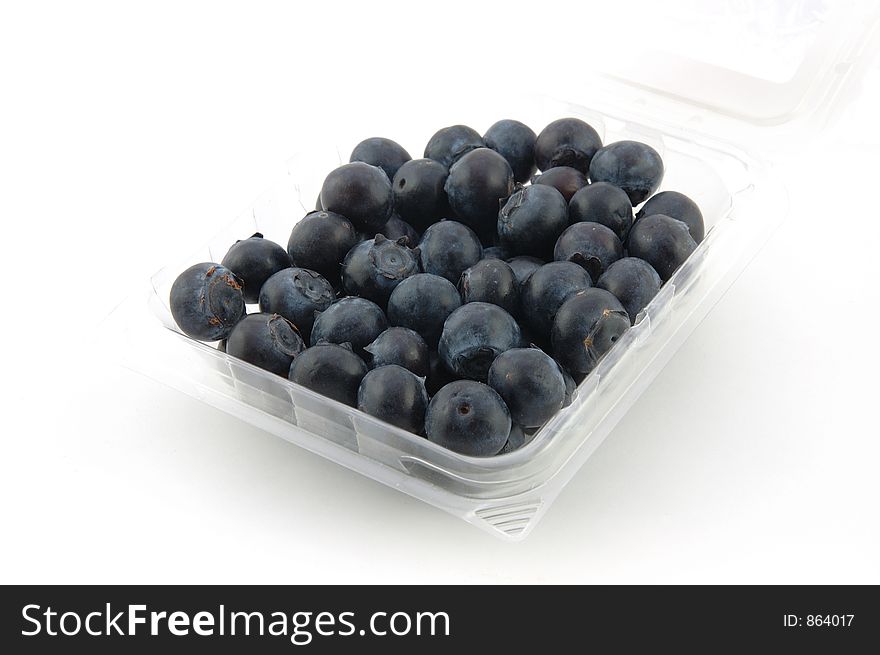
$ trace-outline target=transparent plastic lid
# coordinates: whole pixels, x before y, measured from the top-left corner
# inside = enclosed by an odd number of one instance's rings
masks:
[[[652,25],[650,34],[629,40],[626,48],[597,63],[597,72],[630,88],[629,100],[651,105],[652,113],[659,109],[670,114],[669,119],[709,133],[728,133],[732,125],[741,130],[759,127],[786,127],[786,131],[832,117],[851,81],[856,80],[867,57],[862,56],[877,32],[880,2],[845,0],[834,2],[827,0],[774,1],[742,0],[716,3],[679,0],[641,8],[640,23]]]

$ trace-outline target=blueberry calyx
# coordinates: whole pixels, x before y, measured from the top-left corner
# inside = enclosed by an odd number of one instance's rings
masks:
[[[585,269],[590,276],[592,280],[597,280],[602,272],[602,263],[600,259],[594,256],[588,256],[580,252],[574,252],[567,260],[578,265]]]
[[[219,317],[226,316],[222,301],[222,294],[216,289],[222,285],[226,285],[236,290],[242,290],[242,285],[231,272],[224,273],[218,277],[214,275],[217,270],[217,266],[213,266],[205,272],[205,278],[210,278],[206,287],[203,291],[200,299],[202,303],[207,305],[211,313],[208,323],[214,326],[226,325],[230,327],[234,325],[237,321],[225,321]]]
[[[298,343],[290,339],[291,333],[288,328],[292,329],[294,333],[301,336],[299,330],[296,326],[281,315],[275,314],[268,320],[267,325],[272,342],[284,353],[293,356],[298,355],[302,350],[302,339]]]
[[[316,272],[306,269],[298,269],[293,277],[293,283],[295,288],[307,298],[314,302],[320,302],[332,299],[332,295],[328,290],[324,284],[319,284],[314,281],[322,277]]]

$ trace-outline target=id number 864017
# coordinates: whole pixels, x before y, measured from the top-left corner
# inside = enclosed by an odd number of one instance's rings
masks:
[[[787,627],[848,627],[852,625],[855,614],[809,614],[802,616],[787,613],[784,617],[784,625]]]

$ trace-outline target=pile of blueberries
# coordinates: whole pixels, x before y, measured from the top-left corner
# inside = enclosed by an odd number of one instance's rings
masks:
[[[664,164],[655,149],[633,140],[602,145],[598,132],[579,118],[564,118],[551,123],[538,135],[520,121],[502,119],[482,135],[462,124],[444,128],[432,135],[421,159],[413,159],[397,142],[384,138],[369,138],[356,146],[348,163],[328,173],[315,209],[294,225],[286,249],[258,234],[235,243],[220,263],[198,263],[182,273],[173,284],[170,300],[172,315],[183,333],[202,341],[218,341],[225,352],[455,451],[472,456],[490,456],[514,450],[572,399],[577,387],[704,237],[703,216],[694,201],[674,190],[655,194],[664,174]],[[246,303],[259,305],[259,312],[247,314]]]

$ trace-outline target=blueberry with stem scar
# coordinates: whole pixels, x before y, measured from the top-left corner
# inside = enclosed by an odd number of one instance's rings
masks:
[[[277,314],[255,313],[247,316],[238,323],[230,334],[226,344],[226,353],[278,375],[286,377],[292,362],[305,348],[304,342],[293,324],[285,318]]]
[[[469,380],[459,380],[448,384],[438,391],[430,401],[425,419],[426,436],[431,441],[459,453],[472,456],[490,456],[498,454],[507,441],[511,428],[510,413],[500,396],[490,386]]]
[[[244,317],[246,310],[241,285],[232,272],[224,266],[215,263],[207,262],[190,266],[176,278],[170,293],[170,308],[172,316],[179,328],[190,337],[204,341],[213,341],[226,339],[236,324]]]

